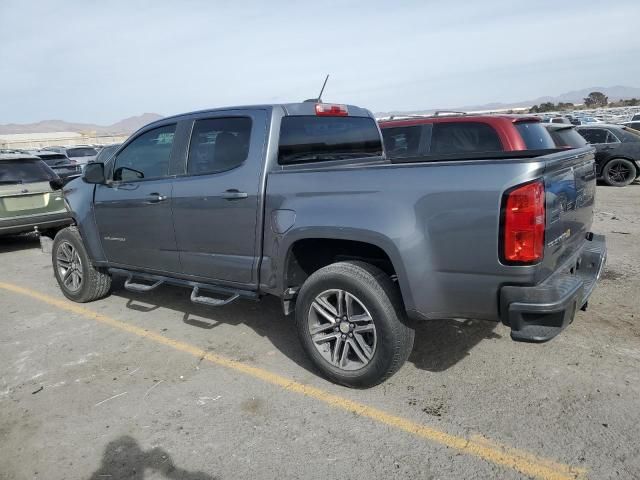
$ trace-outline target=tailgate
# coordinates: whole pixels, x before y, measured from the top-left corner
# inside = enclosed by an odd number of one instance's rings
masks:
[[[543,279],[561,267],[583,244],[592,224],[596,185],[594,149],[587,147],[550,155],[544,158],[546,162],[544,178],[546,198],[546,222],[544,258],[539,280]]]
[[[48,182],[40,182],[36,183],[26,184],[0,185],[0,220],[4,219],[24,216],[58,212],[65,209],[60,192],[52,191]]]

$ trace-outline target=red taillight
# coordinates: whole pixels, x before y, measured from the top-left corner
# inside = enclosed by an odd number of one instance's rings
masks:
[[[325,104],[319,103],[315,105],[316,116],[348,116],[348,110],[345,105],[331,104]]]
[[[545,195],[543,181],[536,181],[513,189],[506,195],[503,213],[503,261],[510,263],[533,263],[539,261],[543,258],[544,250],[545,217]]]

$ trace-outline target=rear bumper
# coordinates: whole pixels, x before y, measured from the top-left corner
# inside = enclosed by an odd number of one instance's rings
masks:
[[[593,235],[592,239],[585,241],[583,248],[566,264],[566,268],[553,274],[543,282],[535,286],[505,286],[501,288],[500,295],[501,314],[503,322],[510,326],[512,339],[517,341],[538,342],[548,341],[557,335],[572,322],[578,308],[586,308],[587,302],[602,272],[606,257],[606,244],[605,237],[601,235]]]
[[[0,219],[0,235],[4,235],[13,234],[31,231],[37,226],[39,229],[54,228],[59,226],[63,226],[71,224],[72,220],[68,212],[66,212],[30,216],[8,219]]]

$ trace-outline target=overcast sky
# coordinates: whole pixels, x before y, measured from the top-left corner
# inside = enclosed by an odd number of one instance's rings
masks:
[[[640,0],[435,1],[253,1],[72,1],[0,0],[0,123],[21,123],[50,119],[107,124],[145,112],[169,114],[216,106],[298,101],[317,95],[326,72],[332,74],[323,99],[361,105],[376,111],[409,110],[523,100],[594,86],[640,85]]]

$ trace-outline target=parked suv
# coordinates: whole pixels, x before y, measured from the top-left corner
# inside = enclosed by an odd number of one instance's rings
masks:
[[[96,149],[92,146],[86,145],[75,145],[77,146],[57,147],[48,147],[49,150],[64,154],[68,158],[77,164],[84,165],[95,160],[98,153]]]
[[[74,162],[70,161],[64,154],[46,150],[29,150],[24,152],[42,159],[65,183],[81,175],[82,170],[80,166]]]
[[[294,313],[299,338],[312,363],[329,379],[348,386],[365,387],[379,383],[397,371],[410,354],[415,336],[410,319],[472,318],[506,322],[514,340],[538,342],[551,339],[571,323],[577,310],[585,306],[601,271],[605,254],[604,237],[590,233],[595,195],[594,155],[591,147],[540,155],[540,151],[499,153],[497,158],[470,153],[452,160],[451,155],[420,157],[392,164],[384,155],[380,131],[370,111],[353,106],[307,102],[201,111],[162,119],[135,132],[106,163],[87,164],[82,179],[65,187],[65,197],[76,225],[57,234],[52,251],[53,270],[64,296],[81,303],[107,296],[113,274],[126,276],[125,288],[137,292],[149,291],[165,283],[188,287],[193,302],[218,307],[240,298],[281,297],[285,314]],[[508,140],[523,147],[526,139],[537,141],[535,147],[548,146],[548,133],[537,122],[504,120],[488,129],[521,134]]]
[[[583,126],[575,128],[583,137],[596,148],[596,163],[597,175],[606,183],[611,186],[623,187],[633,182],[640,174],[640,132],[625,126],[602,124]]]
[[[71,224],[71,218],[64,204],[61,192],[62,182],[58,176],[38,157],[22,154],[0,154],[0,235],[14,234],[32,231],[37,227],[45,234],[56,229]]]
[[[538,117],[510,115],[436,115],[425,117],[413,117],[380,121],[387,156],[391,159],[432,155],[470,154],[477,153],[555,149],[555,144]]]

